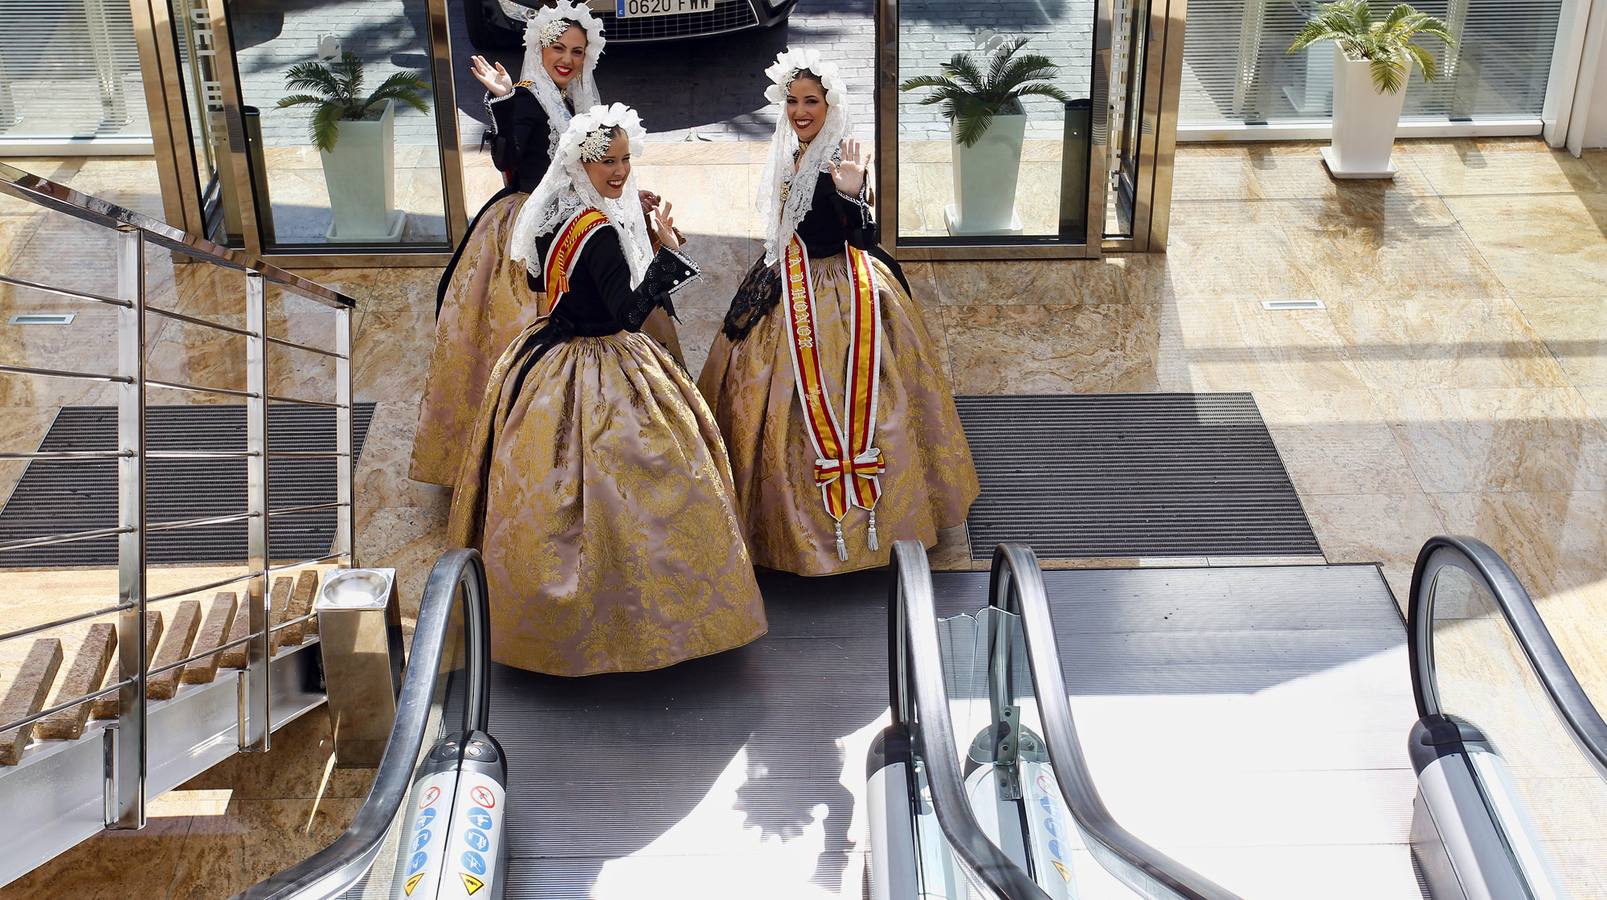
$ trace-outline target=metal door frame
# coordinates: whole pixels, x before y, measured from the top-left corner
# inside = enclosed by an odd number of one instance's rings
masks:
[[[979,260],[1096,258],[1108,252],[1163,251],[1168,230],[1187,0],[1153,0],[1150,10],[1143,83],[1127,89],[1143,91],[1139,178],[1135,190],[1134,231],[1132,238],[1104,239],[1103,232],[1111,183],[1109,161],[1110,96],[1114,0],[1096,0],[1090,93],[1092,115],[1089,152],[1088,217],[1089,238],[1080,244],[1010,241],[950,246],[902,244],[899,235],[898,83],[899,79],[899,0],[878,0],[876,15],[876,81],[875,88],[878,209],[882,223],[883,243],[897,258],[911,260]]]
[[[265,248],[256,207],[266,199],[257,195],[242,110],[243,103],[228,16],[228,0],[195,0],[209,14],[216,80],[207,84],[208,97],[198,98],[198,104],[219,117],[227,141],[216,149],[220,193],[237,197],[243,251],[284,268],[318,268],[445,265],[468,228],[447,6],[447,0],[425,0],[428,26],[427,39],[447,235],[442,250],[344,250],[338,245],[327,245],[327,252],[275,252]],[[197,184],[195,147],[185,99],[186,89],[168,0],[130,0],[167,222],[192,234],[209,238],[204,186]]]

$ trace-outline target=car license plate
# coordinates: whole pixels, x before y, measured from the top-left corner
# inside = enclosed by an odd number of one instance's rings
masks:
[[[616,18],[639,18],[705,12],[711,11],[715,8],[716,0],[616,0]]]

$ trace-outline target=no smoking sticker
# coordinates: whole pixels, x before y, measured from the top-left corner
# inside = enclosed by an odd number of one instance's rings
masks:
[[[426,791],[420,803],[420,810],[432,806],[441,795],[441,791],[439,787],[431,785]]]
[[[496,803],[494,794],[487,788],[483,786],[476,786],[471,791],[470,795],[472,800],[478,805],[487,809],[495,808]]]

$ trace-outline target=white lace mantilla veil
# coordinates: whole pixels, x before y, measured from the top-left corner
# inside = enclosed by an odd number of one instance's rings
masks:
[[[788,49],[780,53],[765,73],[772,83],[765,91],[766,98],[776,104],[777,122],[758,195],[758,208],[766,225],[765,262],[772,265],[782,257],[798,225],[810,209],[819,172],[829,171],[841,140],[849,135],[848,93],[836,63],[824,60],[817,49],[794,50]],[[819,78],[826,93],[827,115],[820,131],[799,160],[794,174],[793,157],[799,146],[799,140],[788,119],[786,105],[788,88],[800,70],[807,70]],[[797,189],[786,187],[793,182],[797,182]]]
[[[652,258],[651,243],[634,174],[628,177],[620,199],[606,199],[594,188],[583,166],[583,144],[594,134],[617,127],[626,135],[632,155],[641,153],[646,135],[636,110],[616,102],[608,106],[596,105],[574,117],[562,134],[551,165],[541,182],[523,205],[514,225],[509,248],[511,258],[523,262],[528,272],[540,277],[544,261],[536,240],[560,228],[575,212],[590,207],[603,212],[619,236],[629,268],[632,288],[639,285]]]
[[[561,0],[557,5],[543,7],[528,18],[524,34],[526,51],[521,65],[520,78],[531,82],[530,88],[550,120],[549,158],[555,151],[559,136],[568,125],[571,115],[563,102],[564,94],[541,63],[541,51],[561,34],[571,22],[578,24],[586,33],[587,42],[581,71],[572,78],[567,92],[576,112],[586,110],[600,104],[595,75],[595,67],[606,43],[603,25],[583,3]]]

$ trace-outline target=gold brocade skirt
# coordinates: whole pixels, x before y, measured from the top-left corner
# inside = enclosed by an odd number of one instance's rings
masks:
[[[567,676],[656,669],[750,643],[768,630],[763,604],[735,514],[735,496],[719,430],[690,377],[660,344],[639,334],[622,333],[604,337],[577,337],[553,347],[532,364],[522,335],[498,363],[453,497],[448,546],[478,546],[485,558],[490,592],[492,657],[499,663],[539,672]]]
[[[491,201],[477,218],[455,266],[448,272],[411,460],[410,477],[414,480],[444,485],[454,484],[462,459],[462,449],[480,411],[492,367],[513,340],[540,315],[544,295],[530,290],[524,265],[510,258],[509,238],[527,193],[513,193]],[[645,322],[642,330],[667,347],[677,360],[683,358],[673,323],[660,308]]]
[[[762,317],[742,341],[732,342],[723,334],[716,337],[698,384],[712,407],[728,449],[736,484],[739,510],[755,565],[806,575],[824,575],[887,565],[894,540],[911,539],[933,547],[939,529],[961,525],[979,492],[978,478],[951,393],[918,307],[881,262],[873,261],[880,293],[883,345],[875,440],[887,463],[876,513],[879,550],[869,549],[867,512],[852,507],[843,522],[849,559],[842,562],[836,549],[835,530],[814,478],[815,455],[796,394],[785,310],[778,306]],[[844,254],[809,261],[817,308],[816,339],[821,350],[828,395],[836,406],[842,402],[852,295]]]

